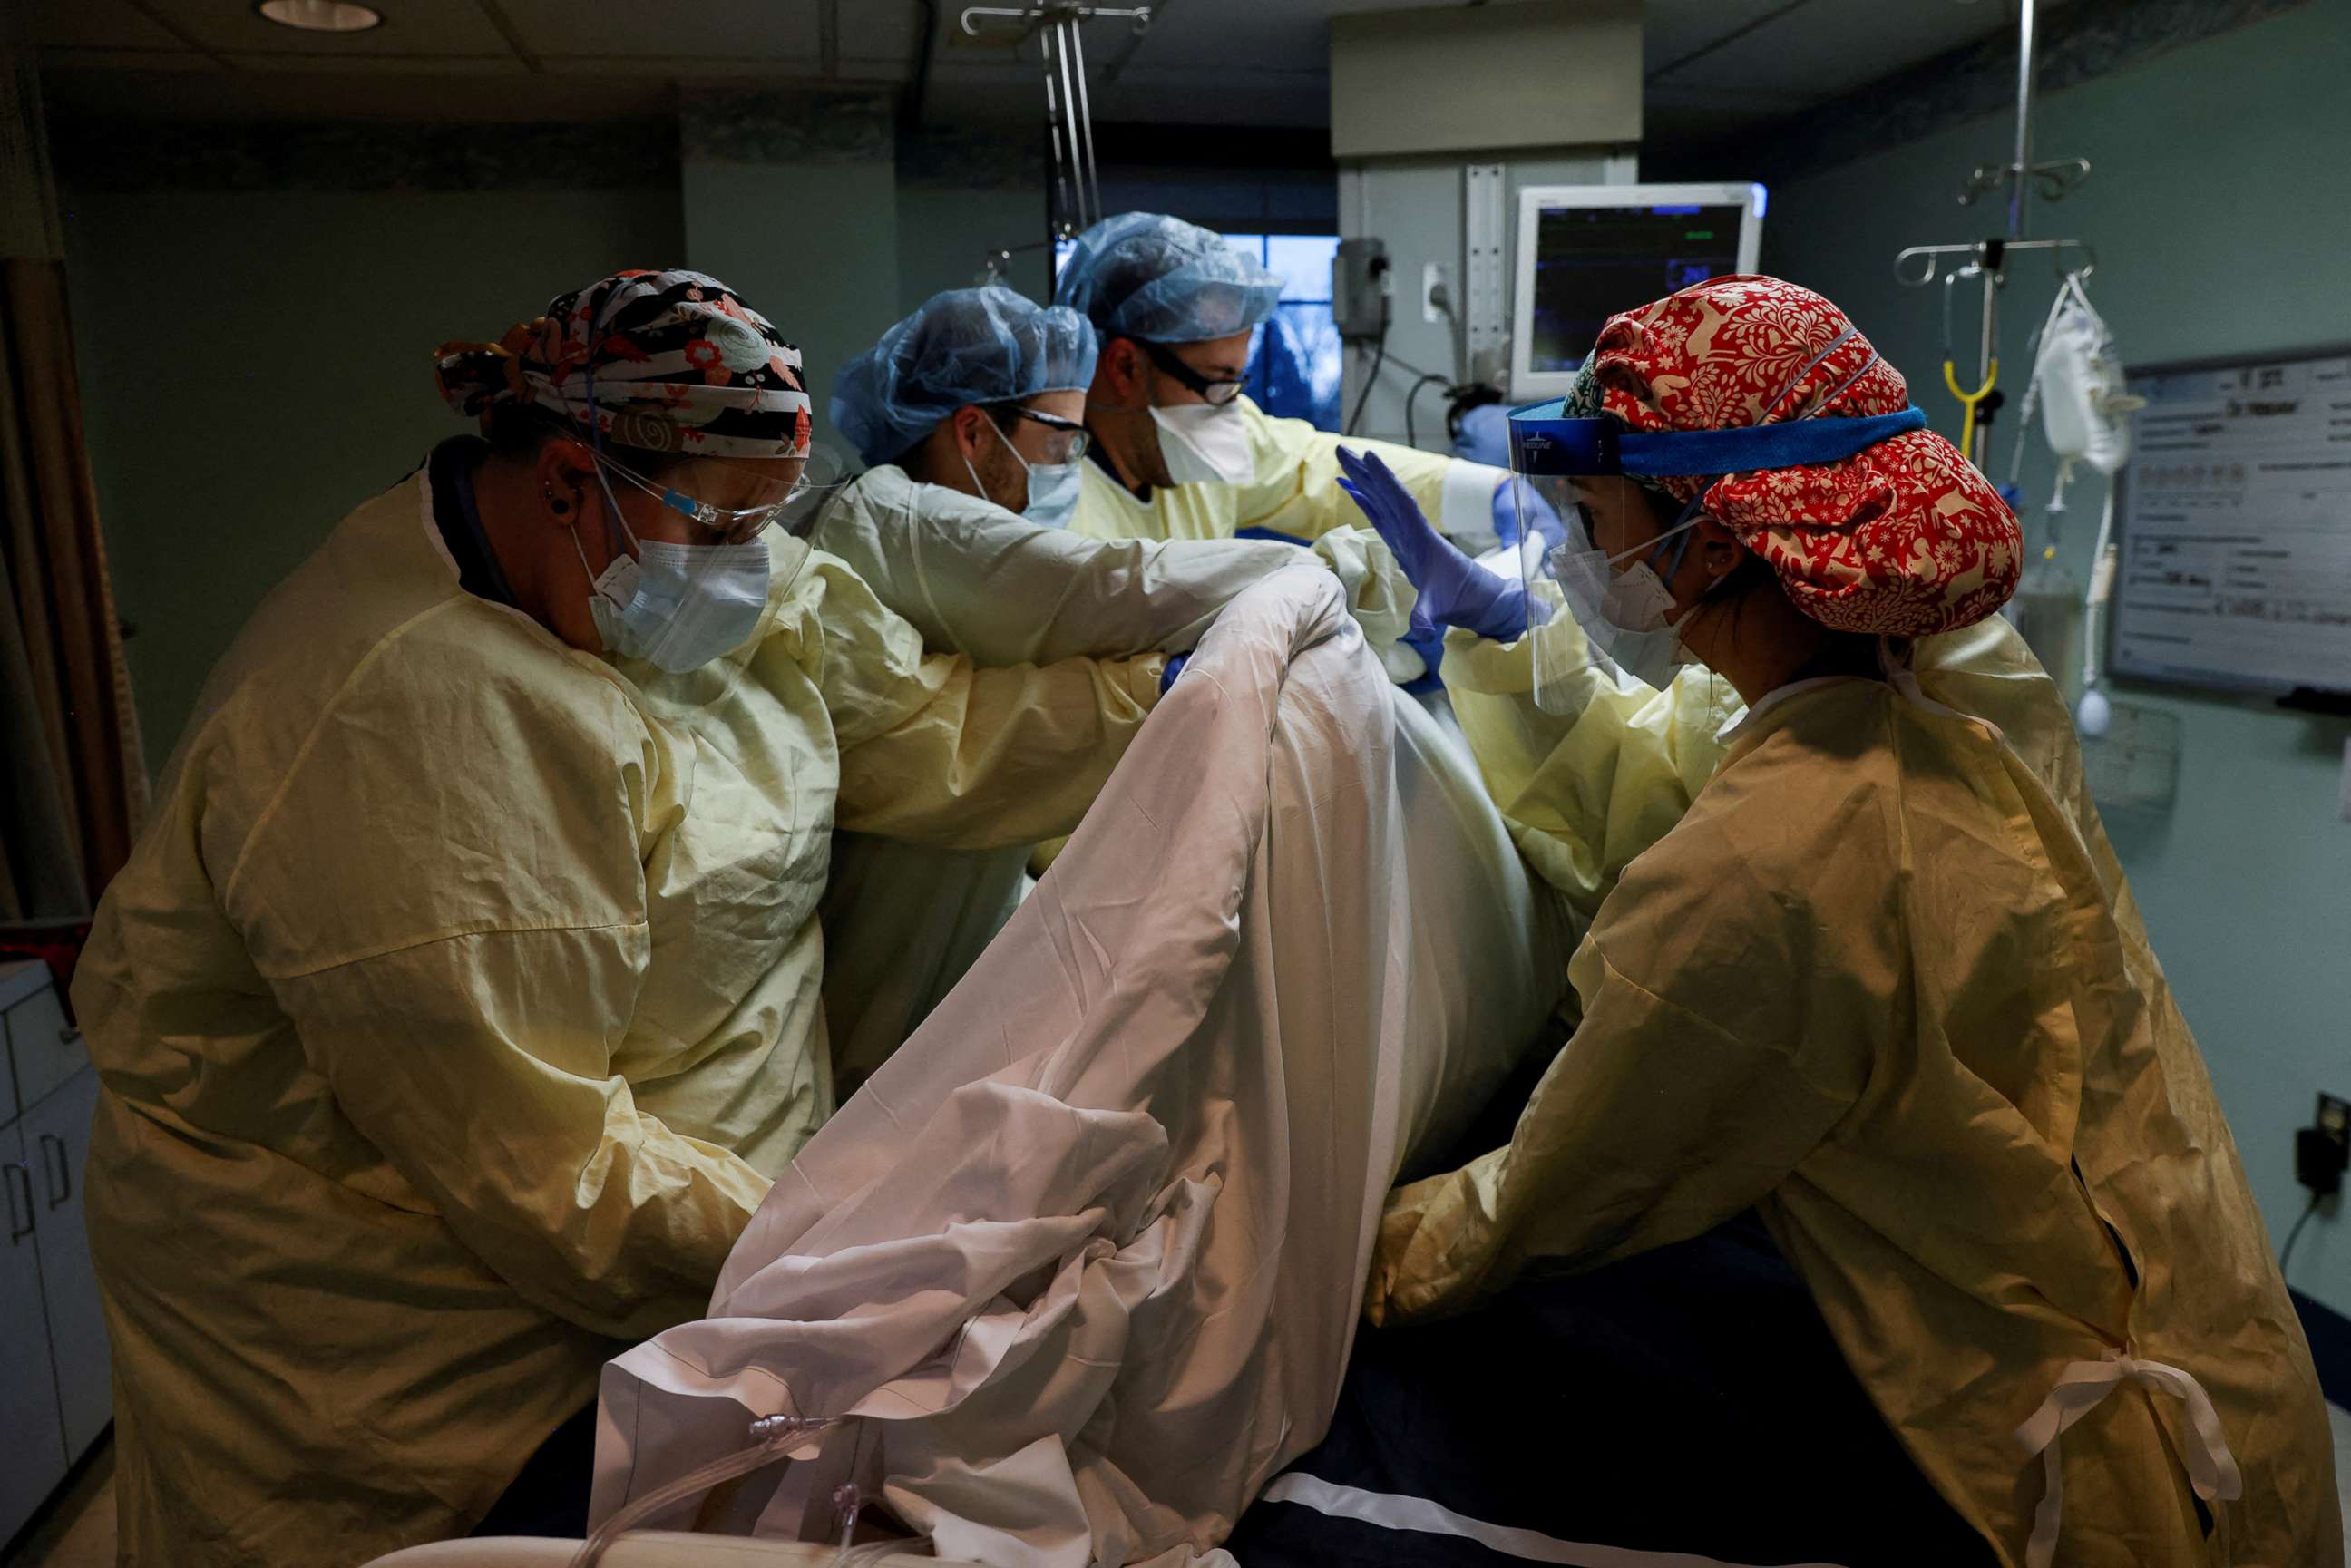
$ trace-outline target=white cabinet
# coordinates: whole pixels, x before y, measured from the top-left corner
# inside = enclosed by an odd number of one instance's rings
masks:
[[[0,1429],[6,1432],[5,1461],[0,1461],[0,1542],[14,1535],[110,1421],[110,1362],[100,1299],[83,1221],[83,1177],[99,1084],[77,1031],[68,1027],[44,966],[0,965],[0,1188],[4,1188],[7,1241],[0,1249]]]
[[[0,1126],[0,1186],[5,1186],[8,1241],[0,1250],[0,1413],[7,1432],[5,1460],[0,1460],[0,1542],[12,1536],[67,1473],[68,1461],[50,1363],[36,1237],[37,1233],[37,1185],[30,1181],[17,1125]]]
[[[77,1457],[89,1449],[110,1422],[111,1368],[103,1305],[84,1227],[82,1175],[99,1091],[95,1069],[85,1067],[26,1113],[19,1124],[39,1207],[37,1239],[50,1350],[68,1453]]]

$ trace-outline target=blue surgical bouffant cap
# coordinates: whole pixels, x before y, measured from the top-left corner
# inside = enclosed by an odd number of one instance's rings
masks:
[[[1164,214],[1132,212],[1107,218],[1080,235],[1058,281],[1056,302],[1084,314],[1102,338],[1125,337],[1163,343],[1192,342],[1233,336],[1255,329],[1272,316],[1284,285],[1280,277],[1212,231]]]
[[[831,406],[831,420],[870,466],[902,457],[959,407],[1018,401],[1040,392],[1085,390],[1092,382],[1096,358],[1095,333],[1082,315],[1068,308],[1040,306],[1012,289],[993,286],[941,292],[884,332],[874,347],[847,362],[836,375]]]

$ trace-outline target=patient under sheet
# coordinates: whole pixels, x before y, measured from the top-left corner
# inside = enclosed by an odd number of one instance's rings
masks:
[[[1088,539],[1038,524],[943,486],[915,484],[893,466],[863,475],[824,514],[812,540],[849,562],[887,606],[918,629],[930,651],[963,654],[985,668],[1192,650],[1228,601],[1263,575],[1309,558],[1322,562],[1344,585],[1351,614],[1384,664],[1394,661],[1409,629],[1414,593],[1384,545],[1368,528],[1334,528],[1301,551],[1297,541]],[[1027,893],[1032,846],[956,852],[856,833],[835,833],[829,884],[820,909],[825,946],[822,996],[836,1088],[844,1099],[904,1041],[977,960]],[[1402,651],[1416,674],[1421,660]]]
[[[953,992],[804,1149],[736,1246],[705,1320],[672,1330],[610,1363],[602,1380],[593,1518],[746,1446],[756,1416],[853,1416],[805,1440],[783,1464],[678,1505],[648,1523],[811,1540],[836,1531],[834,1491],[848,1480],[949,1557],[1008,1565],[1230,1561],[1215,1548],[1266,1479],[1320,1439],[1333,1410],[1384,1196],[1399,1176],[1442,1154],[1512,1070],[1557,1003],[1571,941],[1562,910],[1528,878],[1468,758],[1417,705],[1395,694],[1326,570],[1305,565],[1277,571],[1238,597],[1211,629],[1056,865]]]

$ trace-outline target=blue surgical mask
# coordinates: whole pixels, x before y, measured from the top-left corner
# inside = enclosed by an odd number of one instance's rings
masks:
[[[770,550],[761,538],[737,545],[691,546],[659,540],[638,540],[627,528],[607,483],[606,494],[615,528],[637,548],[635,559],[619,549],[601,575],[591,572],[590,614],[607,653],[645,661],[670,674],[684,674],[703,666],[740,646],[754,632],[768,602]],[[585,570],[589,564],[576,532],[571,537]]]
[[[1065,528],[1076,507],[1082,485],[1080,459],[1060,464],[1039,464],[1028,462],[991,418],[987,424],[1015,460],[1023,465],[1028,477],[1028,503],[1019,515],[1045,528]],[[981,498],[992,501],[976,468],[966,457],[967,471]]]
[[[1022,516],[1044,527],[1065,529],[1076,509],[1082,486],[1081,459],[1056,465],[1030,465],[1029,468],[1029,501]]]

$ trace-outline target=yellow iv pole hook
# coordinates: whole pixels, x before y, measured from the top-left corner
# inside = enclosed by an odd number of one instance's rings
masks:
[[[1963,390],[1958,380],[1956,353],[1951,332],[1951,298],[1953,287],[1965,277],[1982,277],[1987,292],[1995,286],[1997,279],[1979,260],[1948,274],[1944,279],[1942,329],[1944,355],[1943,372],[1948,392],[1961,406],[1963,414],[1960,453],[1981,468],[1981,455],[1977,451],[1981,409],[1996,390],[1999,369],[1999,358],[1989,340],[1984,347],[1984,378],[1972,392]]]

